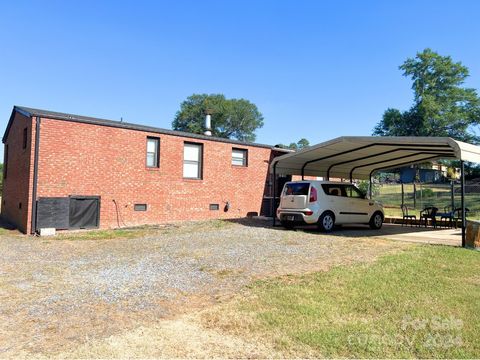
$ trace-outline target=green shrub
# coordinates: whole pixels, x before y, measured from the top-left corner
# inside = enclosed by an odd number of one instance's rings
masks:
[[[417,189],[416,194],[417,198],[422,197],[426,198],[430,197],[434,197],[435,194],[433,190],[429,188],[424,188],[426,189],[418,190]]]
[[[369,187],[369,181],[363,180],[357,184],[357,186],[361,192],[368,195]],[[374,195],[378,195],[379,193],[379,185],[374,183],[372,183],[372,194]]]

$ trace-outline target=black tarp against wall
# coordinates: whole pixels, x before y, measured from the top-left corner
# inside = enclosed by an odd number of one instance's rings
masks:
[[[72,196],[68,197],[42,197],[38,199],[37,204],[36,229],[45,228],[65,229],[92,228],[97,228],[99,224],[100,197],[96,196]]]
[[[99,211],[100,201],[99,197],[81,197],[74,196],[70,197],[69,220],[69,228],[94,228],[98,227],[99,223]]]
[[[36,229],[44,228],[67,229],[69,228],[69,213],[70,199],[67,197],[50,197],[48,198],[44,197],[38,198],[37,207]]]

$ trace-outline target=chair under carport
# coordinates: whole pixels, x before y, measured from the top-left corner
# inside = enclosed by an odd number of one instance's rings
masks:
[[[460,216],[462,224],[462,246],[465,246],[466,230],[465,183],[465,162],[480,163],[480,147],[445,137],[367,137],[345,136],[315,145],[302,150],[275,158],[272,162],[271,170],[275,179],[277,174],[290,175],[300,175],[303,179],[307,176],[321,177],[327,180],[331,178],[348,179],[369,180],[371,185],[373,175],[378,171],[398,168],[404,166],[442,159],[453,159],[460,160],[461,176],[461,207]],[[275,214],[276,201],[272,201],[272,213]],[[273,193],[278,194],[273,181]],[[372,195],[372,186],[370,186],[370,198]],[[275,226],[275,215],[273,221]]]

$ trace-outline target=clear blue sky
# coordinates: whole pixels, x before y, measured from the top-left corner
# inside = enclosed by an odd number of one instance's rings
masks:
[[[480,89],[480,1],[259,1],[197,1],[25,1],[1,1],[0,8],[0,128],[4,130],[14,104],[113,119],[169,128],[181,101],[193,93],[224,93],[227,97],[248,99],[256,104],[265,117],[265,126],[257,131],[257,142],[272,144],[293,142],[305,136],[312,144],[343,135],[369,135],[387,107],[407,109],[412,103],[411,84],[397,68],[404,60],[427,47],[464,63],[472,71],[467,86]]]

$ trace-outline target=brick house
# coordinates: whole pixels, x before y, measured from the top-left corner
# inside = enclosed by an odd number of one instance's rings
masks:
[[[2,202],[2,216],[27,234],[43,227],[54,227],[58,229],[87,228],[112,228],[135,225],[163,223],[173,221],[244,217],[248,214],[260,214],[268,212],[271,187],[269,164],[273,158],[288,151],[274,147],[121,122],[15,106],[3,137],[4,149],[4,186]]]

